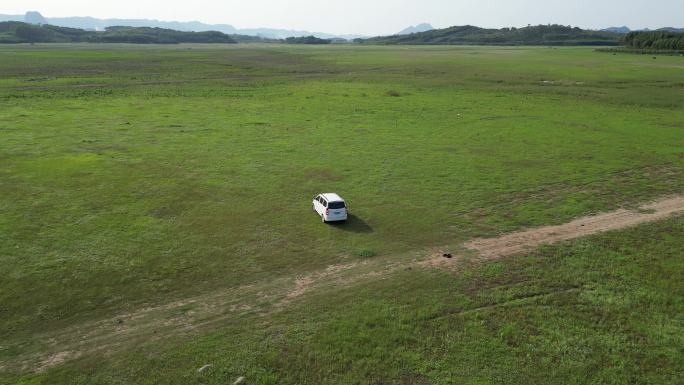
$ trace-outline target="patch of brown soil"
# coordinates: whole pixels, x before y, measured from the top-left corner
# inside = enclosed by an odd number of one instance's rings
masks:
[[[285,298],[289,300],[299,297],[306,293],[314,284],[328,277],[339,274],[342,272],[356,267],[359,263],[350,263],[348,264],[340,264],[332,265],[322,271],[316,272],[300,277],[295,280],[295,287],[288,292]]]
[[[656,201],[642,206],[635,210],[621,209],[607,213],[579,218],[568,223],[560,225],[543,227],[519,231],[494,238],[487,238],[475,239],[463,244],[464,250],[450,258],[445,258],[443,254],[443,248],[435,248],[430,250],[428,259],[416,262],[419,267],[452,268],[457,265],[470,255],[476,260],[492,260],[506,257],[532,250],[542,245],[547,245],[609,231],[622,229],[645,223],[662,220],[676,214],[684,213],[684,196],[675,196]]]
[[[620,209],[613,212],[580,218],[563,225],[550,226],[520,231],[495,238],[483,239],[475,239],[464,244],[465,248],[476,251],[482,259],[490,260],[517,254],[533,249],[539,246],[587,236],[603,232],[621,229],[644,223],[662,220],[674,214],[684,212],[684,195],[661,200],[642,206],[637,210]]]
[[[48,357],[37,365],[34,372],[42,372],[51,367],[56,366],[68,360],[74,359],[81,355],[77,352],[65,351],[60,352]]]

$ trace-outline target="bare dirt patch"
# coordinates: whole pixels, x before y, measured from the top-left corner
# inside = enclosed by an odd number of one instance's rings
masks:
[[[35,372],[42,372],[49,368],[49,367],[56,366],[68,360],[77,358],[81,353],[67,351],[63,351],[55,354],[48,357],[35,368]]]
[[[342,264],[332,265],[322,271],[316,272],[296,279],[294,288],[289,291],[286,296],[284,302],[302,296],[315,284],[319,281],[328,277],[338,275],[342,272],[353,268],[359,264],[355,263],[350,263],[348,264]]]
[[[524,230],[492,238],[473,239],[462,246],[467,250],[454,258],[444,258],[442,251],[432,250],[430,259],[418,263],[425,267],[437,267],[452,266],[462,260],[465,255],[472,254],[479,260],[494,260],[526,252],[543,245],[547,245],[609,231],[617,230],[635,226],[640,224],[662,220],[676,214],[684,213],[684,196],[674,196],[666,198],[632,209],[623,208],[612,212],[579,218],[565,224]]]
[[[636,210],[619,209],[613,212],[580,218],[566,224],[554,226],[549,226],[521,231],[505,235],[497,238],[483,239],[477,239],[467,242],[464,246],[468,249],[476,251],[482,259],[494,259],[521,253],[545,244],[550,244],[608,231],[616,230],[634,226],[643,223],[663,220],[674,214],[684,211],[684,196],[678,196],[657,201],[640,207]]]

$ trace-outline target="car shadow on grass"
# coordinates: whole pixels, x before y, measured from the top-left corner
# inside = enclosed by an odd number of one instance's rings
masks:
[[[374,231],[372,227],[365,222],[364,220],[353,214],[349,214],[347,221],[343,222],[334,222],[330,223],[330,225],[341,230],[356,233],[371,233]]]

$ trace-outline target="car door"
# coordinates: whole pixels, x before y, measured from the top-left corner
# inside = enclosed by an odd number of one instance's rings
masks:
[[[326,198],[321,197],[320,201],[321,201],[320,211],[320,215],[324,217],[327,209],[328,202],[324,199]]]
[[[314,200],[314,206],[315,210],[319,215],[323,215],[324,209],[322,202],[323,201],[321,197],[322,196],[317,196]]]

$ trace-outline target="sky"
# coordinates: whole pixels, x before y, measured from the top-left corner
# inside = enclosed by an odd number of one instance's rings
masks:
[[[143,18],[170,21],[199,21],[212,24],[230,24],[240,28],[268,27],[345,34],[381,35],[395,33],[410,25],[427,22],[438,28],[467,24],[485,27],[508,27],[555,23],[594,29],[626,25],[632,28],[684,27],[684,0],[425,0],[174,0],[0,0],[0,14],[21,14],[31,10],[40,11],[45,17],[90,16],[100,18]]]

